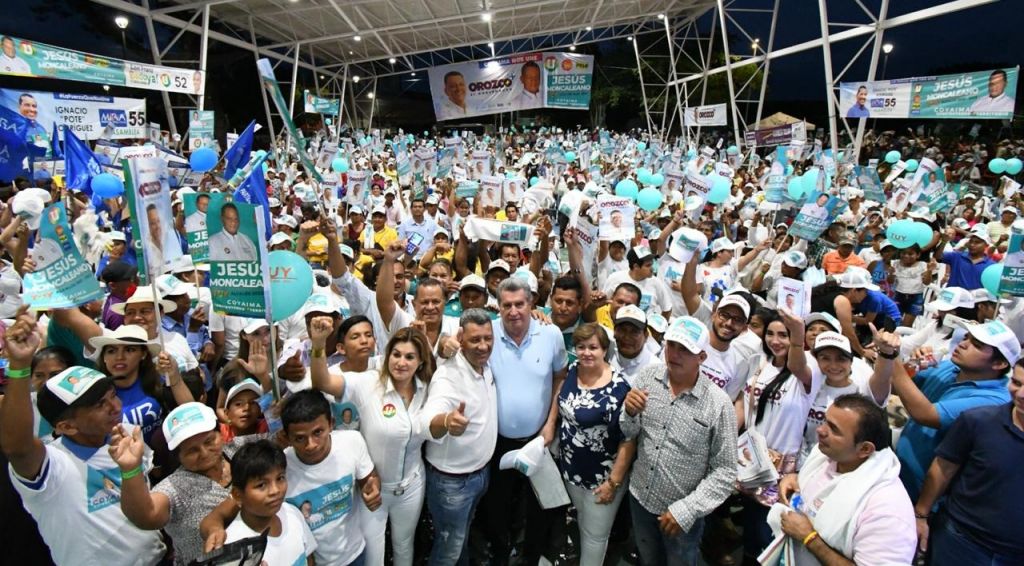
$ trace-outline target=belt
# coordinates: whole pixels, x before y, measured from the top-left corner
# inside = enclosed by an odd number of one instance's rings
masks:
[[[419,475],[417,471],[413,476],[400,482],[382,483],[381,488],[382,491],[388,491],[395,496],[400,496],[404,494],[409,487],[410,484],[414,482]]]
[[[453,473],[444,471],[439,469],[428,461],[427,460],[426,466],[430,468],[434,472],[447,477],[458,478],[464,478],[478,473],[486,469],[489,464],[485,464],[479,468],[473,471],[465,473]]]

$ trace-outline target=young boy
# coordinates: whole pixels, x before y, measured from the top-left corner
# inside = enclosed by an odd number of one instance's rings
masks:
[[[242,447],[233,458],[231,498],[239,504],[239,514],[226,529],[225,544],[267,533],[267,544],[262,563],[271,566],[292,566],[298,563],[314,564],[312,554],[317,548],[317,543],[298,509],[283,502],[288,486],[286,475],[286,458],[282,451],[267,440],[259,440]]]

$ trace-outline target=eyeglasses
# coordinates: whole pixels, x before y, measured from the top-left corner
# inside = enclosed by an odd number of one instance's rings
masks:
[[[728,314],[720,310],[716,310],[716,314],[720,319],[724,323],[732,325],[742,325],[747,324],[747,320],[741,315],[734,315]]]

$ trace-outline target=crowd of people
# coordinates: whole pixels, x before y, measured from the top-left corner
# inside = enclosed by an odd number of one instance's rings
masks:
[[[124,196],[98,200],[54,180],[17,180],[3,189],[0,288],[3,372],[0,443],[5,458],[3,554],[31,564],[190,564],[238,541],[266,535],[265,565],[345,565],[607,563],[611,557],[646,564],[1020,564],[1024,546],[1016,531],[1024,516],[1011,494],[1024,469],[1024,301],[983,285],[984,269],[1010,258],[1022,202],[1017,182],[988,172],[989,159],[1020,156],[1024,144],[940,133],[869,133],[859,154],[822,152],[819,141],[735,153],[716,137],[660,139],[647,133],[541,129],[457,135],[356,132],[340,149],[352,166],[321,185],[301,166],[296,151],[279,141],[263,174],[272,225],[267,248],[296,252],[315,270],[313,291],[297,314],[272,324],[211,309],[209,266],[189,260],[140,286],[136,239]],[[103,300],[42,312],[21,301],[22,278],[37,268],[36,233],[9,203],[36,184],[65,207],[75,232],[88,230],[95,244],[81,249],[105,291]],[[803,201],[771,202],[769,185],[781,169],[789,179],[817,170],[825,228],[814,240],[792,235]],[[951,196],[932,207],[925,195],[899,209],[888,198],[914,175],[891,179],[890,151],[934,164],[931,181]],[[623,179],[657,187],[658,206],[632,204],[628,237],[607,237],[601,195],[616,195]],[[697,178],[713,171],[731,181],[725,199],[699,198],[641,173],[642,168]],[[197,186],[174,188],[171,224],[186,255],[186,232],[206,218],[184,216],[183,195],[226,192],[226,181],[212,171]],[[905,218],[928,225],[932,237],[909,245],[886,237]],[[483,173],[524,182],[517,195],[480,196]],[[398,147],[417,156],[415,170],[399,172]],[[319,135],[306,148],[313,160],[329,138]],[[807,293],[779,293],[796,280]],[[453,137],[461,148],[440,161]],[[694,237],[688,257],[676,252]]]

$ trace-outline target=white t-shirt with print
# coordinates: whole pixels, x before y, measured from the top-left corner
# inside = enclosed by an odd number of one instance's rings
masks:
[[[812,402],[817,396],[822,384],[823,376],[818,372],[812,372],[812,384],[809,392],[796,376],[791,374],[774,394],[771,399],[762,399],[770,404],[765,408],[761,422],[756,424],[756,429],[765,436],[768,447],[785,455],[800,453],[804,440],[804,433],[808,412]],[[752,427],[756,414],[756,406],[751,406],[751,390],[755,404],[761,396],[762,392],[779,374],[782,369],[769,362],[762,364],[752,377],[744,392],[744,406],[749,419],[748,428]]]
[[[927,268],[927,264],[923,261],[919,261],[908,267],[899,262],[895,262],[895,279],[896,277],[895,291],[902,294],[914,295],[923,293],[925,289],[922,277]]]
[[[357,558],[364,550],[365,542],[356,514],[355,497],[360,497],[357,481],[367,477],[374,469],[364,438],[356,431],[335,431],[331,433],[331,450],[327,457],[319,463],[311,465],[304,464],[295,454],[294,448],[286,448],[288,489],[286,500],[300,510],[305,502],[309,502],[310,512],[305,520],[317,543],[315,558],[318,564],[348,564]]]
[[[730,344],[726,351],[722,352],[709,345],[705,350],[707,357],[700,367],[700,374],[708,378],[729,395],[730,399],[736,400],[746,385],[746,380],[749,373],[749,359],[744,357],[742,353]]]
[[[732,288],[738,279],[738,260],[735,258],[725,265],[720,267],[712,267],[709,262],[697,266],[696,273],[696,283],[704,285],[702,296],[705,300],[710,300],[712,292],[716,288],[721,289],[722,293]]]
[[[807,415],[801,463],[817,443],[817,429],[825,420],[825,413],[835,400],[844,394],[857,393],[874,400],[869,383],[872,372],[872,368],[861,360],[861,364],[856,363],[859,358],[855,359],[851,369],[850,385],[843,387],[834,387],[828,384],[814,357],[807,354],[807,363],[812,373],[812,380],[821,384],[819,389],[810,406]]]
[[[303,518],[302,513],[290,504],[284,503],[277,514],[282,526],[280,536],[268,536],[262,564],[268,566],[292,566],[305,565],[308,557],[318,548],[318,544]],[[225,530],[225,542],[229,543],[262,535],[252,529],[238,516]]]
[[[667,284],[657,277],[648,277],[640,281],[633,280],[628,271],[617,271],[609,276],[603,289],[606,295],[610,298],[613,294],[617,286],[623,283],[631,283],[640,288],[642,295],[639,307],[646,312],[655,312],[660,314],[673,308],[671,292]]]
[[[628,263],[625,259],[618,261],[612,260],[610,253],[605,259],[598,264],[597,275],[597,289],[604,289],[609,276],[614,273],[622,271],[628,271]]]

